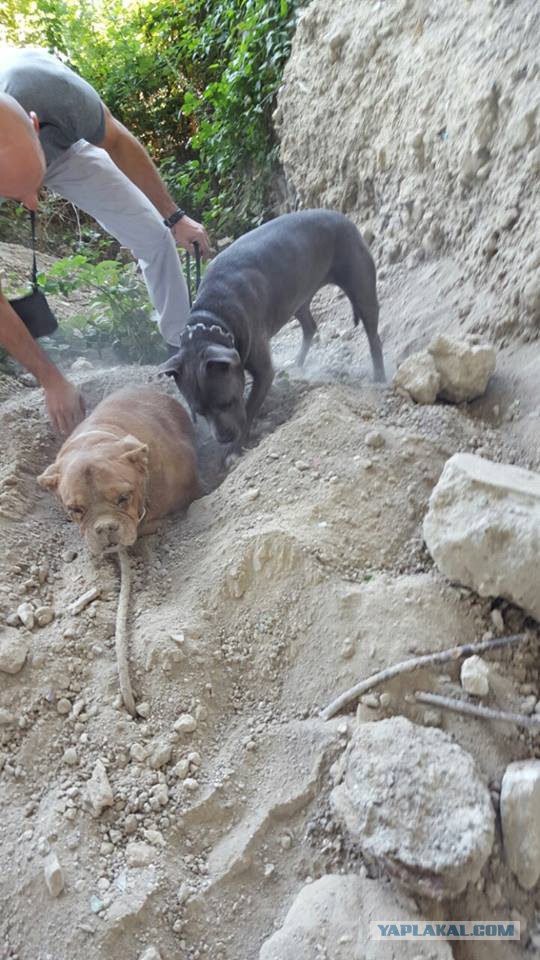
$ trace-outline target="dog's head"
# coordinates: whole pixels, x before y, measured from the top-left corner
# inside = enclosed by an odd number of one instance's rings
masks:
[[[93,554],[98,555],[121,546],[130,546],[136,542],[139,522],[144,514],[146,485],[148,469],[148,447],[132,436],[128,435],[119,440],[91,445],[86,449],[80,443],[65,452],[61,450],[57,460],[38,477],[38,483],[44,488],[55,491],[71,519],[79,524]]]
[[[185,397],[193,414],[201,415],[207,419],[217,440],[225,444],[236,443],[246,431],[246,413],[244,397],[245,375],[239,352],[233,347],[201,341],[197,345],[189,344],[180,348],[178,353],[160,366],[160,372],[173,377],[180,391]]]

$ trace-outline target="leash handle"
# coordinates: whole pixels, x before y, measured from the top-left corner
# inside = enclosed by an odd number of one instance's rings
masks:
[[[198,291],[201,281],[201,260],[200,247],[198,242],[194,240],[193,245],[195,253],[195,296]],[[186,276],[188,291],[189,305],[191,310],[193,304],[193,300],[191,284],[191,255],[186,251]]]
[[[34,293],[38,292],[37,272],[36,245],[36,216],[35,211],[31,210],[30,213],[31,230],[32,242],[32,251],[33,255],[32,264],[32,271],[31,276],[32,288]]]

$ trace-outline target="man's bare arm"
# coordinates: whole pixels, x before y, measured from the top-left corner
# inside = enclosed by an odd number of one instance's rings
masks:
[[[106,150],[116,165],[148,198],[164,219],[168,217],[176,210],[176,206],[149,155],[140,142],[118,121],[113,116],[105,106],[105,137],[99,146]],[[209,240],[203,226],[185,215],[173,228],[173,233],[178,244],[193,252],[193,242],[198,241],[203,257],[208,258],[210,251]]]
[[[62,434],[68,435],[84,417],[84,403],[82,397],[71,383],[67,380],[32,337],[24,324],[0,291],[0,344],[12,357],[33,374],[44,389],[46,403],[49,415],[54,427]]]

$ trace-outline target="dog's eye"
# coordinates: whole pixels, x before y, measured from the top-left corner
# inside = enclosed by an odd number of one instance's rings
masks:
[[[225,411],[231,408],[234,404],[234,399],[225,402],[223,402],[218,405],[218,409],[221,411]]]
[[[117,505],[120,506],[126,505],[129,501],[129,494],[122,494],[117,497],[116,502]]]
[[[71,516],[76,519],[81,519],[84,515],[85,511],[83,507],[72,505],[67,508]]]

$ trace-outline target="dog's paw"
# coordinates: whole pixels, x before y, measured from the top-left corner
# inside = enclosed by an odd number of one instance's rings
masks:
[[[232,450],[225,454],[223,462],[226,470],[232,470],[237,464],[241,458],[241,451],[237,450]]]

